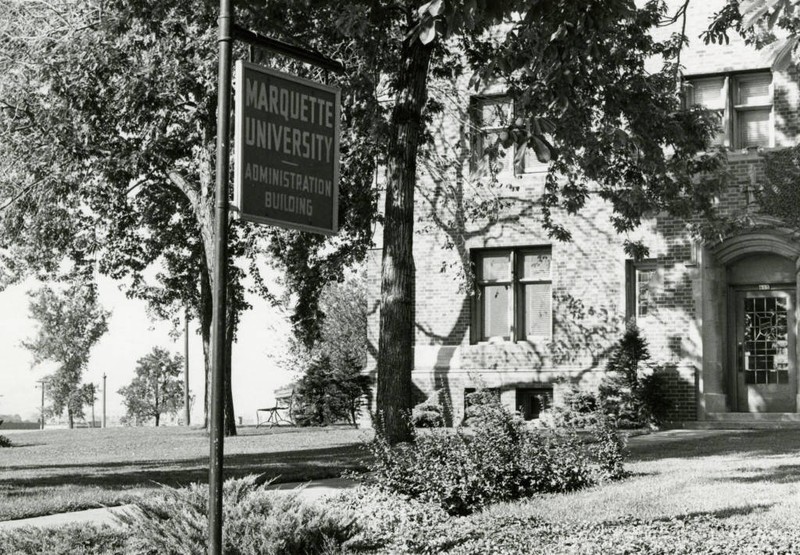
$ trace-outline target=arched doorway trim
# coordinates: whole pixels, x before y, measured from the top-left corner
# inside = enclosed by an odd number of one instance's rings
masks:
[[[797,262],[800,257],[800,242],[790,240],[785,233],[761,231],[761,232],[738,235],[727,239],[715,246],[713,250],[718,262],[724,265],[728,265],[737,260],[748,255],[770,253],[785,257]]]

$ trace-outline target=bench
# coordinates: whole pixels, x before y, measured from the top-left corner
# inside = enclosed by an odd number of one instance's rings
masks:
[[[268,426],[271,428],[283,424],[291,426],[295,425],[293,410],[294,390],[291,390],[289,395],[281,396],[276,396],[276,405],[272,407],[257,409],[256,414],[257,428],[261,426]]]

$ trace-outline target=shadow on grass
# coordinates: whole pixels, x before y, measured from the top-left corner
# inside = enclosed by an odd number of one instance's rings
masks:
[[[724,430],[700,431],[659,432],[630,439],[627,447],[630,462],[658,460],[668,458],[689,458],[736,455],[747,458],[781,455],[800,453],[800,433],[796,430],[740,430],[734,431]]]
[[[737,470],[745,475],[732,475],[718,480],[725,482],[748,483],[756,483],[763,482],[785,484],[800,482],[800,464],[785,464],[767,468],[759,468],[755,469],[749,468],[741,468]]]
[[[633,523],[651,523],[681,521],[689,521],[704,518],[712,518],[720,520],[740,516],[746,516],[765,512],[772,507],[775,503],[763,503],[744,506],[723,508],[711,511],[692,511],[678,515],[653,518],[649,518],[643,521],[636,517],[632,516],[626,516],[621,518],[605,521],[604,524],[611,526],[629,526]]]
[[[195,482],[205,483],[208,479],[208,458],[196,458],[195,459],[122,463],[116,462],[93,465],[53,465],[33,467],[18,467],[19,471],[50,470],[47,475],[32,476],[0,480],[0,488],[19,489],[65,485],[95,486],[107,489],[125,489],[135,487],[151,487],[158,484],[176,487]],[[260,475],[263,481],[275,479],[275,483],[337,477],[345,470],[364,470],[367,453],[357,445],[319,449],[249,454],[234,454],[225,456],[224,467],[224,478],[240,477],[253,474]]]

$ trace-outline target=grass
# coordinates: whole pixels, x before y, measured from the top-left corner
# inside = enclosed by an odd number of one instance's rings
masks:
[[[772,552],[768,542],[754,552],[748,546],[760,538],[797,538],[800,542],[800,494],[800,430],[764,431],[671,431],[631,438],[627,467],[632,473],[628,479],[568,494],[539,496],[522,502],[498,504],[470,517],[448,521],[445,533],[456,538],[482,536],[472,549],[454,550],[458,553],[517,553],[497,546],[519,546],[523,553],[641,553]],[[26,432],[9,434],[17,447],[0,451],[0,518],[6,519],[123,502],[130,496],[150,492],[161,483],[176,486],[207,479],[208,437],[200,430],[127,428],[123,429]],[[226,477],[263,473],[287,481],[338,475],[345,468],[362,468],[365,454],[358,447],[366,432],[351,429],[269,430],[244,429],[242,436],[226,440]],[[718,542],[722,550],[706,549],[708,542]],[[731,551],[732,541],[744,547]]]
[[[119,505],[164,485],[176,487],[195,482],[208,482],[209,437],[203,430],[174,427],[158,428],[124,428],[53,430],[5,433],[13,442],[13,447],[0,450],[0,520],[9,520],[103,506]],[[319,429],[261,428],[241,428],[239,436],[225,439],[225,478],[239,477],[251,474],[263,475],[264,479],[287,482],[336,477],[343,471],[363,469],[364,452],[360,448],[361,442],[368,437],[367,431],[332,427]]]
[[[626,467],[633,475],[625,480],[565,495],[542,496],[526,502],[498,505],[490,509],[489,513],[523,515],[538,518],[545,522],[560,523],[580,522],[589,524],[634,518],[647,521],[655,521],[698,516],[706,516],[770,527],[800,527],[797,517],[800,505],[800,430],[774,430],[770,431],[668,431],[632,438],[629,443],[629,458]]]

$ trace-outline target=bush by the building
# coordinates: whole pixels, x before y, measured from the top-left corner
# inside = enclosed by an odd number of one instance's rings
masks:
[[[452,515],[468,514],[491,503],[528,497],[536,493],[573,491],[593,484],[607,477],[620,477],[621,471],[609,471],[622,457],[621,444],[607,427],[598,437],[595,449],[588,449],[573,430],[533,430],[524,421],[501,406],[494,396],[486,395],[484,401],[471,407],[471,430],[460,428],[455,431],[437,430],[417,434],[412,443],[391,446],[379,435],[370,445],[374,461],[371,467],[375,483],[383,489],[421,501],[435,503]]]

